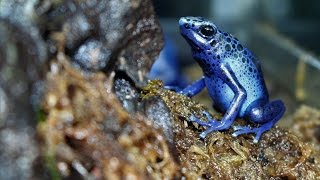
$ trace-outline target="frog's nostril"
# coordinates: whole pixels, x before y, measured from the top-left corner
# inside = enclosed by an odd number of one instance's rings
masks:
[[[179,25],[181,26],[188,23],[188,19],[187,21],[188,18],[190,22],[190,18],[183,17],[179,19]]]
[[[190,29],[190,25],[187,23],[185,25],[184,23],[184,27],[187,29]]]

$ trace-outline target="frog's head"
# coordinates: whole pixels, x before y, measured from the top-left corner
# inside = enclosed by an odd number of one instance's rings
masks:
[[[219,48],[219,45],[224,42],[222,42],[221,33],[214,24],[208,21],[207,21],[200,17],[182,17],[179,21],[180,30],[181,34],[187,41],[191,47],[193,52],[193,56],[197,58],[198,57],[202,57],[201,53],[204,53],[209,52],[215,54],[220,53],[218,52]]]

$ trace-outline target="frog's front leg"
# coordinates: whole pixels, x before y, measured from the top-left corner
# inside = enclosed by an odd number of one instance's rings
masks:
[[[192,97],[200,92],[205,86],[205,82],[204,77],[201,77],[201,78],[195,81],[191,84],[184,88],[183,89],[177,86],[164,86],[165,89],[172,90],[189,97]]]
[[[201,126],[211,127],[216,125],[216,124],[220,122],[217,121],[211,116],[209,112],[205,111],[204,110],[203,115],[206,116],[207,120],[207,122],[203,121],[196,117],[197,116],[192,115],[189,120],[192,122],[195,122]]]
[[[192,97],[200,92],[205,86],[205,77],[203,77],[198,80],[194,82],[190,85],[189,85],[181,91],[179,93],[189,97]]]
[[[221,64],[220,70],[217,74],[231,89],[234,93],[235,94],[232,100],[230,105],[221,121],[212,124],[214,125],[210,127],[205,131],[200,134],[200,137],[204,138],[210,133],[214,131],[220,130],[224,130],[230,128],[231,124],[233,123],[239,112],[243,103],[246,98],[246,91],[239,82],[230,66],[227,64]]]
[[[201,78],[190,85],[186,87],[186,88],[179,92],[179,93],[189,97],[192,97],[197,94],[206,86],[205,83],[205,77],[203,77]],[[192,115],[189,120],[192,122],[195,122],[202,126],[208,126],[210,127],[215,125],[216,121],[209,113],[209,112],[204,111],[203,113],[206,117],[209,120],[206,122],[202,121],[198,118],[196,116]]]

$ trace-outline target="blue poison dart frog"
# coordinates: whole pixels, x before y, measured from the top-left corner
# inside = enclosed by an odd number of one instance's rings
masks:
[[[161,79],[166,87],[166,88],[173,89],[177,91],[178,91],[186,87],[188,84],[187,78],[185,77],[181,71],[181,68],[177,54],[177,50],[175,44],[173,43],[168,35],[166,35],[165,38],[165,42],[164,47],[160,54],[159,58],[156,60],[151,69],[148,76],[149,79]]]
[[[255,127],[245,126],[234,126],[235,133],[231,134],[235,137],[242,134],[255,133],[254,143],[257,143],[263,133],[271,128],[283,115],[285,111],[284,103],[281,100],[269,101],[268,93],[258,59],[253,55],[251,51],[242,45],[237,38],[228,33],[220,31],[214,24],[199,17],[182,17],[179,21],[180,30],[181,34],[186,40],[191,47],[193,57],[201,67],[203,71],[203,76],[192,84],[183,89],[180,93],[190,97],[194,96],[206,87],[214,103],[213,107],[224,114],[223,118],[219,121],[210,116],[209,112],[203,112],[208,120],[206,123],[193,115],[190,118],[190,120],[208,128],[200,134],[200,138],[205,138],[210,132],[229,129],[237,116],[258,124],[259,126]]]

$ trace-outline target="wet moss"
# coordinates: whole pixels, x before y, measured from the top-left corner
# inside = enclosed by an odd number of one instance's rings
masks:
[[[298,178],[305,179],[315,179],[320,177],[319,165],[316,159],[320,155],[318,151],[300,140],[296,135],[282,128],[276,127],[265,133],[257,144],[253,143],[251,135],[244,135],[236,138],[231,136],[232,130],[221,132],[211,132],[204,140],[199,138],[199,134],[203,129],[196,124],[187,122],[188,118],[191,114],[197,115],[201,117],[201,114],[206,108],[188,98],[169,90],[164,89],[161,81],[155,81],[149,81],[149,83],[143,90],[143,98],[149,98],[155,96],[160,97],[167,105],[173,115],[173,129],[175,136],[175,145],[179,153],[179,158],[181,162],[183,175],[189,179],[196,179],[200,177],[207,179],[264,179],[275,178],[294,179]],[[247,124],[249,123],[241,119],[237,119],[235,124]],[[220,117],[218,113],[214,116]]]
[[[184,118],[186,121],[192,115],[194,115],[200,118],[205,121],[206,121],[206,119],[203,113],[204,111],[208,111],[208,110],[205,106],[200,103],[194,101],[190,98],[185,96],[163,88],[163,84],[161,80],[152,80],[148,82],[147,86],[144,87],[142,91],[142,98],[146,99],[151,97],[153,96],[157,96],[161,98],[165,103],[176,118]]]
[[[46,92],[44,98],[43,106],[44,110],[47,115],[46,120],[38,124],[38,136],[41,141],[42,154],[51,154],[50,159],[55,159],[55,161],[49,161],[50,169],[58,169],[60,175],[65,178],[74,178],[80,175],[84,178],[110,179],[117,178],[134,177],[140,179],[146,179],[151,178],[155,179],[172,178],[179,174],[179,166],[170,150],[168,142],[160,129],[155,128],[144,116],[137,114],[128,114],[121,105],[117,97],[111,91],[113,86],[112,81],[102,73],[98,73],[88,77],[82,76],[80,71],[70,66],[70,63],[63,58],[58,61],[52,61],[51,66],[56,66],[55,71],[48,73]],[[58,166],[62,164],[66,166]]]

